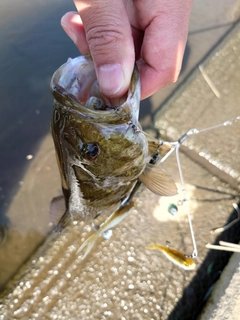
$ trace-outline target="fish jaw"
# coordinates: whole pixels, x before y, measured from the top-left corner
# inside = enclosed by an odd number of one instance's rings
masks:
[[[68,106],[77,111],[82,113],[81,116],[94,119],[99,122],[105,122],[106,118],[108,124],[112,121],[122,122],[128,122],[130,119],[136,126],[138,123],[140,100],[140,77],[136,66],[134,68],[128,92],[126,96],[119,99],[118,103],[111,106],[109,99],[104,96],[101,92],[98,84],[94,64],[90,55],[83,55],[73,59],[69,58],[67,62],[60,67],[53,75],[50,86],[50,88],[56,100],[61,103],[64,107]],[[102,101],[106,108],[102,108],[99,110],[93,107],[89,101],[93,96],[94,97]]]

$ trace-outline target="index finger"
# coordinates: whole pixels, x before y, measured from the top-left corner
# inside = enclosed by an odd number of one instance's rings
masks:
[[[141,99],[145,99],[165,86],[177,80],[179,73],[181,69],[182,61],[187,39],[189,15],[190,15],[191,1],[179,1],[186,4],[180,7],[180,10],[178,5],[171,10],[155,14],[145,31],[141,51],[141,55],[142,59],[137,62],[141,78]]]

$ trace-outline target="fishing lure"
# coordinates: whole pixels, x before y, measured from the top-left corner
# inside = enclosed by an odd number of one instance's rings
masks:
[[[184,254],[181,252],[169,247],[170,246],[164,246],[154,243],[152,243],[152,244],[146,247],[146,249],[151,250],[159,250],[172,262],[176,265],[185,270],[194,270],[196,266],[196,264],[193,258]]]

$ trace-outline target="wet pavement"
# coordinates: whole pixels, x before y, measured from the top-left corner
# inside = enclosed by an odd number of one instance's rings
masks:
[[[219,276],[229,258],[230,254],[225,252],[210,252],[205,247],[206,242],[214,242],[216,237],[209,234],[210,229],[225,223],[228,218],[235,191],[187,158],[183,157],[183,169],[185,173],[186,186],[190,197],[190,207],[194,225],[199,254],[197,261],[197,271],[184,271],[171,263],[159,252],[148,251],[144,248],[153,241],[164,245],[168,239],[174,248],[191,255],[192,247],[186,214],[180,205],[176,216],[171,216],[167,209],[170,203],[177,204],[181,196],[177,196],[173,198],[160,198],[146,189],[138,198],[134,212],[113,231],[113,236],[108,240],[100,239],[88,257],[83,261],[76,254],[77,249],[91,231],[90,226],[82,223],[70,227],[60,235],[52,234],[38,251],[18,273],[14,279],[10,282],[4,294],[2,309],[3,319],[139,319],[195,319],[204,303],[209,291]],[[234,228],[224,239],[239,240],[239,229]],[[170,161],[169,167],[173,176],[177,180],[178,173],[175,161]],[[209,190],[204,190],[207,185]]]
[[[146,250],[145,246],[154,241],[164,245],[169,240],[175,249],[191,254],[192,248],[186,215],[180,205],[177,215],[173,216],[167,210],[169,204],[178,202],[179,198],[159,198],[146,190],[138,197],[135,211],[114,231],[111,240],[100,239],[89,257],[83,262],[76,255],[77,249],[91,231],[90,226],[82,223],[69,227],[62,235],[49,234],[52,227],[49,217],[49,203],[60,191],[60,184],[51,137],[46,135],[51,112],[52,96],[46,94],[50,78],[54,70],[70,56],[78,55],[76,51],[62,32],[52,34],[35,18],[43,13],[43,21],[51,21],[53,33],[59,28],[59,18],[65,11],[74,9],[64,1],[59,1],[58,6],[59,10],[56,14],[52,7],[47,10],[48,2],[40,2],[36,12],[30,5],[23,10],[19,9],[18,16],[31,15],[28,23],[23,23],[19,29],[22,39],[15,32],[7,40],[3,57],[2,70],[6,73],[10,66],[21,66],[16,75],[18,82],[12,76],[4,80],[7,90],[0,89],[5,111],[0,118],[3,131],[0,139],[3,155],[1,180],[1,221],[8,231],[5,239],[0,248],[0,282],[2,286],[9,282],[2,294],[0,319],[192,319],[196,319],[230,257],[230,253],[210,251],[205,248],[205,243],[217,241],[209,232],[211,228],[221,225],[237,215],[232,209],[232,202],[239,202],[239,157],[240,127],[239,123],[190,137],[186,142],[181,159],[188,192],[191,212],[199,253],[196,271],[186,272],[171,264],[161,253]],[[180,137],[182,133],[193,127],[200,129],[217,124],[239,115],[239,64],[239,24],[235,27],[201,64],[203,69],[220,93],[220,98],[216,97],[199,70],[194,71],[185,83],[184,80],[192,69],[232,26],[232,22],[238,17],[239,1],[228,2],[228,6],[216,6],[221,20],[216,13],[215,27],[210,13],[213,8],[204,16],[206,29],[198,34],[201,9],[200,2],[195,1],[192,17],[190,32],[188,54],[179,83],[167,88],[143,103],[142,109],[150,108],[153,122],[162,135],[172,140]],[[240,237],[239,226],[236,226],[219,236],[223,240],[238,242]],[[53,55],[43,55],[41,47],[30,45],[36,42],[35,31],[40,29],[39,39],[45,39],[49,52],[58,52]],[[174,155],[166,162],[165,169],[179,182],[179,178]],[[201,54],[192,54],[197,47],[195,34],[202,38]],[[7,18],[1,20],[1,36],[8,30]],[[143,124],[149,127],[149,115],[141,114]],[[169,95],[180,83],[184,84],[168,99]],[[2,7],[2,15],[12,9]],[[205,44],[203,39],[206,34],[210,37]],[[22,61],[32,67],[27,70]],[[72,49],[62,51],[65,46]],[[35,30],[29,34],[30,27]]]

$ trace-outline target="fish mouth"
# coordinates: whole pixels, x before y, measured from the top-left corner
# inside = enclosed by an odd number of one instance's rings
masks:
[[[54,74],[51,81],[50,87],[54,97],[61,105],[65,106],[64,113],[68,112],[84,117],[90,121],[113,123],[117,121],[121,123],[131,121],[135,124],[138,122],[140,98],[140,77],[136,66],[135,66],[128,91],[125,96],[117,100],[114,98],[114,103],[102,94],[98,84],[96,73],[93,61],[90,55],[83,56],[80,56],[73,59],[69,58],[67,62],[60,67]]]

